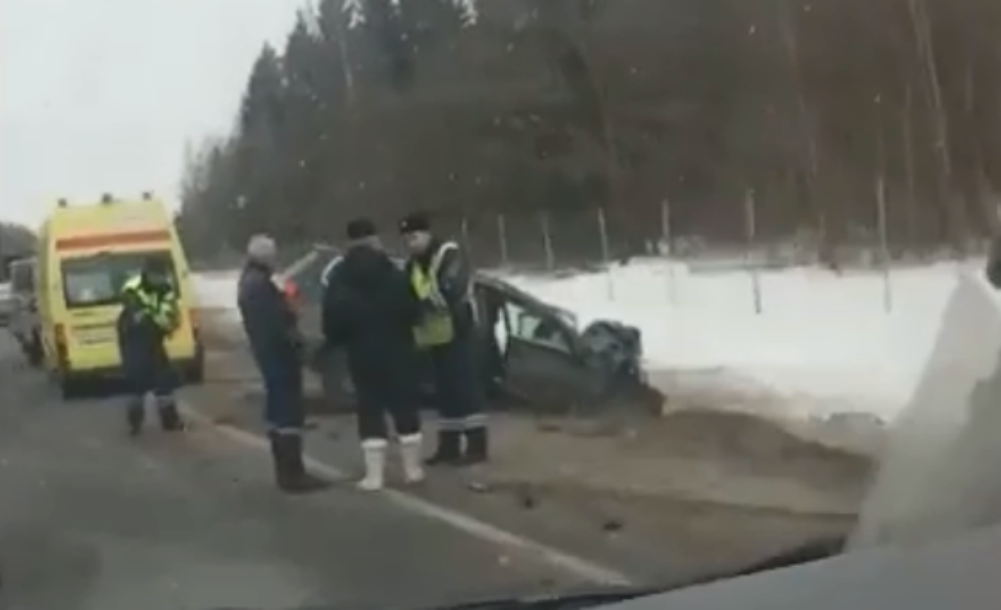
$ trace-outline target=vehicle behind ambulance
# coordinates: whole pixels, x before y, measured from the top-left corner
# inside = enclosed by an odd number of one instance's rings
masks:
[[[32,366],[37,366],[41,363],[42,355],[37,304],[37,293],[36,288],[37,266],[35,257],[30,257],[11,262],[9,267],[13,300],[13,305],[10,322],[10,330],[20,345],[24,355]]]
[[[69,205],[62,201],[45,222],[39,236],[38,271],[38,304],[44,365],[57,381],[65,395],[72,395],[82,380],[121,377],[121,364],[116,325],[121,308],[121,291],[124,283],[139,272],[147,260],[160,260],[170,272],[181,308],[181,327],[168,339],[167,352],[184,380],[195,383],[203,378],[204,352],[195,308],[197,304],[187,262],[171,216],[163,204],[145,193],[140,200],[132,201],[117,200],[106,194],[98,204]]]

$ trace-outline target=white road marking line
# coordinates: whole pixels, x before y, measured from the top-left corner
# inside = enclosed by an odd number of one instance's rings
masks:
[[[482,541],[535,555],[556,568],[598,584],[623,586],[633,584],[631,579],[622,572],[590,561],[495,526],[453,509],[442,506],[408,493],[393,489],[384,489],[380,495],[404,510],[441,522]],[[261,436],[230,425],[212,421],[190,405],[184,404],[182,409],[190,419],[213,429],[218,433],[237,443],[264,451],[271,450],[268,441]],[[350,475],[339,469],[305,454],[304,461],[309,469],[337,481],[348,480]]]

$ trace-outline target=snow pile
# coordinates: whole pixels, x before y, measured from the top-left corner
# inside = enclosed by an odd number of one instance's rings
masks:
[[[863,508],[858,530],[853,537],[853,546],[872,546],[890,544],[915,544],[948,537],[998,523],[1001,516],[1001,480],[997,475],[997,465],[1001,457],[1001,445],[997,442],[1001,429],[1001,411],[997,408],[1001,392],[1001,307],[998,292],[981,277],[961,277],[944,312],[941,329],[912,401],[898,417],[889,436],[881,466]]]

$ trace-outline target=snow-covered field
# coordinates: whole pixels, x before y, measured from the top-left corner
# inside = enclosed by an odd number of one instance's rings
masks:
[[[195,274],[195,287],[198,293],[199,300],[202,307],[212,309],[230,309],[236,307],[236,292],[237,272],[222,271],[224,272],[206,272]]]
[[[889,421],[908,400],[937,333],[941,314],[961,269],[979,266],[977,262],[894,269],[887,280],[881,272],[847,272],[841,275],[813,268],[760,272],[756,299],[753,277],[744,271],[693,273],[684,265],[651,259],[601,272],[560,279],[508,275],[509,280],[545,300],[576,312],[583,323],[596,318],[618,319],[642,328],[648,370],[725,370],[789,399],[804,416],[826,416],[836,412],[865,412]],[[229,308],[235,302],[234,274],[199,275],[198,283],[204,306]]]

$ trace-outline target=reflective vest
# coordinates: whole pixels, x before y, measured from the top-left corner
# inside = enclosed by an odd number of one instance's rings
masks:
[[[452,341],[454,334],[453,319],[447,303],[438,286],[438,275],[444,255],[450,251],[459,250],[455,242],[445,242],[438,249],[431,260],[426,273],[417,262],[412,265],[410,279],[414,291],[419,300],[428,305],[420,323],[414,329],[414,336],[417,346],[423,348],[444,345]]]
[[[130,294],[136,298],[141,309],[141,314],[146,316],[168,335],[176,330],[180,323],[177,299],[175,293],[171,290],[161,296],[143,289],[141,276],[136,276],[125,282],[122,288],[122,295]]]

